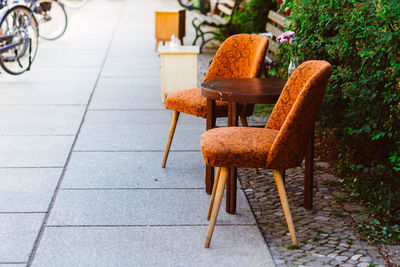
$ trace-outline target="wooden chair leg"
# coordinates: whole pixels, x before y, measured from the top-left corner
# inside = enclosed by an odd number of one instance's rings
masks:
[[[174,111],[174,113],[170,128],[170,130],[168,138],[163,160],[162,164],[162,168],[165,168],[166,162],[169,154],[170,148],[174,134],[178,120],[180,112],[176,111]]]
[[[259,175],[259,173],[258,168],[254,168],[254,171],[255,175]]]
[[[295,230],[293,222],[289,205],[287,198],[286,192],[281,173],[279,170],[273,170],[273,173],[278,192],[281,202],[284,213],[291,237],[293,245],[297,245],[297,241],[295,233]]]
[[[281,169],[280,171],[281,173],[284,185],[286,185],[286,173],[285,169]]]
[[[212,212],[208,229],[206,237],[205,246],[205,248],[208,248],[210,244],[213,233],[213,232],[218,214],[224,191],[225,187],[228,177],[228,169],[227,167],[223,167],[222,169],[221,167],[221,171],[216,191],[215,202],[212,209]]]
[[[216,189],[218,187],[218,183],[221,170],[221,168],[217,168],[216,176],[214,182],[211,198],[208,211],[207,219],[209,222],[214,202],[215,199]]]
[[[248,127],[248,124],[247,119],[244,115],[240,115],[240,119],[243,127]]]

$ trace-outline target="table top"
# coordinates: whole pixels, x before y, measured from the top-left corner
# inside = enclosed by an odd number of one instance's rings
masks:
[[[271,104],[276,103],[286,82],[285,80],[274,78],[263,79],[259,78],[249,78],[245,79],[225,79],[210,81],[201,84],[201,95],[209,99],[220,100],[230,102],[260,104]]]

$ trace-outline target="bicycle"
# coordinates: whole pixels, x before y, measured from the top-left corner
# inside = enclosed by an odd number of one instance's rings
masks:
[[[68,24],[68,18],[63,3],[57,0],[24,0],[27,5],[31,10],[34,14],[38,22],[40,30],[40,37],[47,40],[54,40],[60,38],[65,32],[67,28]]]
[[[14,5],[5,11],[0,20],[0,66],[8,73],[14,75],[22,74],[24,72],[30,69],[32,63],[36,55],[38,44],[39,34],[38,23],[32,11],[27,7],[23,5]],[[0,0],[0,9],[8,6],[7,0]]]
[[[71,8],[79,8],[83,6],[87,3],[88,0],[62,0],[62,1],[65,5],[66,7]]]
[[[38,25],[40,25],[40,37],[49,40],[54,40],[60,37],[65,33],[67,26],[67,15],[63,6],[58,0],[25,0],[26,5],[19,4],[19,1],[13,1],[15,5],[9,8],[3,15],[0,20],[0,65],[8,74],[17,75],[29,70],[37,52],[39,31]],[[0,0],[0,8],[8,7],[8,0]]]

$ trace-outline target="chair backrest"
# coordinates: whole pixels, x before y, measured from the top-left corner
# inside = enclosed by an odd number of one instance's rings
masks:
[[[218,50],[202,82],[220,79],[237,78],[255,78],[260,76],[265,55],[268,44],[268,38],[266,37],[254,34],[239,34],[228,37],[222,44]]]
[[[330,76],[331,66],[328,62],[324,61],[311,60],[302,64],[296,69],[287,82],[266,126],[266,127],[280,131],[274,142],[268,155],[268,164],[267,168],[280,169],[295,167],[299,166],[303,159],[306,146],[309,141],[322,99]]]

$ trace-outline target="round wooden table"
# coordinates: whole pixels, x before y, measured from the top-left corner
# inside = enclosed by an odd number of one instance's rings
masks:
[[[269,79],[253,78],[248,78],[246,79],[225,79],[210,81],[201,84],[201,95],[212,100],[220,100],[228,102],[237,103],[264,104],[274,104],[278,99],[285,84],[285,80],[273,78]]]
[[[228,102],[228,126],[238,126],[238,104],[275,104],[279,97],[286,82],[287,81],[275,78],[264,79],[258,78],[246,78],[242,79],[225,79],[210,81],[201,84],[201,95],[207,98],[207,115],[206,120],[207,130],[214,128],[216,119],[215,112],[215,101],[219,100]],[[312,206],[312,182],[313,178],[312,174],[313,158],[313,137],[306,153],[305,198],[304,206],[309,210]],[[226,204],[226,209],[228,213],[235,213],[236,209],[237,173],[237,168],[230,168],[230,173],[227,185]],[[207,193],[211,193],[214,179],[214,168],[210,166],[206,166],[205,180]]]

